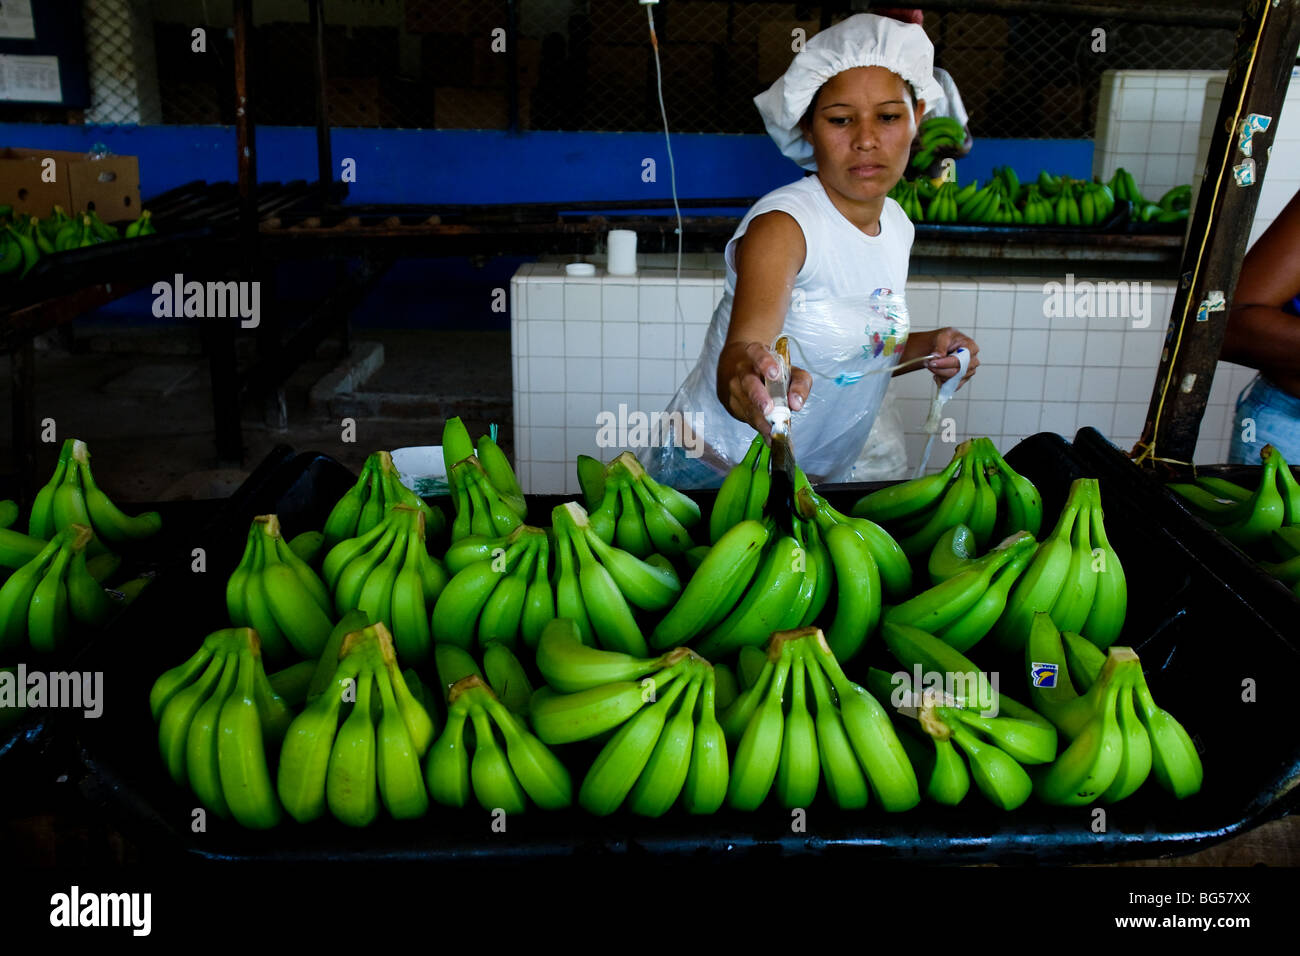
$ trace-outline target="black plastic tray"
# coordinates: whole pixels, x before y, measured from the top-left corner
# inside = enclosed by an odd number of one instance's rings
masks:
[[[656,821],[620,814],[600,820],[578,810],[555,813],[530,812],[509,820],[507,833],[494,833],[489,816],[477,807],[458,812],[434,806],[425,820],[399,823],[382,819],[366,830],[351,830],[329,819],[301,827],[289,821],[270,832],[252,832],[209,816],[205,833],[191,832],[194,796],[170,783],[156,751],[156,731],[144,702],[155,675],[190,655],[198,640],[224,620],[222,569],[211,563],[203,584],[161,593],[150,614],[101,666],[112,669],[115,705],[99,720],[78,724],[82,793],[132,841],[152,852],[196,858],[310,862],[341,860],[514,860],[641,854],[711,858],[851,853],[858,859],[953,863],[1065,863],[1102,862],[1194,852],[1288,811],[1282,796],[1300,777],[1300,741],[1271,732],[1284,718],[1282,694],[1261,694],[1259,703],[1241,704],[1241,678],[1286,673],[1300,664],[1299,655],[1253,608],[1232,594],[1174,534],[1154,520],[1143,494],[1129,495],[1123,479],[1101,474],[1110,538],[1125,563],[1132,601],[1124,641],[1140,650],[1156,700],[1180,718],[1203,748],[1207,784],[1201,794],[1178,803],[1150,782],[1138,794],[1107,810],[1107,832],[1093,833],[1091,808],[1051,808],[1032,801],[1011,814],[1000,812],[974,793],[958,809],[926,805],[896,816],[874,808],[847,814],[826,805],[824,796],[809,810],[807,833],[792,833],[790,813],[772,804],[755,813],[693,818],[675,811]],[[274,509],[290,527],[292,501],[316,522],[349,481],[324,490],[335,471],[330,460],[300,455],[277,480],[286,495],[271,509],[263,496],[228,517],[240,541],[252,514]],[[1073,478],[1097,474],[1062,437],[1042,433],[1020,444],[1006,458],[1042,490],[1049,528]],[[845,507],[876,484],[824,488],[833,503]],[[557,496],[531,500],[531,521],[544,525]],[[1021,666],[1002,674],[1002,688],[1024,697]],[[867,656],[892,668],[878,640]],[[850,674],[860,679],[869,661],[851,664]],[[991,666],[977,648],[974,657],[983,667]],[[575,784],[585,766],[574,760]],[[706,507],[713,493],[697,495]]]
[[[28,656],[24,661],[29,671],[105,670],[105,696],[111,700],[115,696],[109,678],[119,667],[85,667],[94,645],[102,643],[107,651],[101,656],[111,658],[111,648],[129,640],[157,603],[167,605],[174,602],[163,594],[173,595],[179,591],[177,581],[201,577],[191,572],[193,548],[204,547],[210,567],[226,567],[229,555],[215,551],[211,544],[228,524],[227,514],[243,508],[249,498],[289,464],[294,456],[291,448],[284,445],[274,448],[231,498],[130,505],[128,511],[159,510],[163,520],[159,535],[127,551],[119,577],[128,578],[152,571],[155,579],[106,631],[87,640],[75,638],[67,648],[54,654]],[[48,757],[54,742],[54,728],[62,721],[82,721],[81,715],[36,707],[0,733],[0,769],[6,776],[21,774]]]

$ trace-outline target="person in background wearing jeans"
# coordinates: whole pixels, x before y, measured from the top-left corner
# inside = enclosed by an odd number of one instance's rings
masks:
[[[1257,369],[1259,373],[1238,397],[1232,433],[1229,464],[1260,464],[1259,452],[1266,443],[1275,446],[1290,464],[1300,464],[1300,192],[1296,193],[1269,228],[1262,234],[1244,258],[1225,332],[1219,359]],[[1242,435],[1247,419],[1254,421],[1254,442],[1243,441]]]

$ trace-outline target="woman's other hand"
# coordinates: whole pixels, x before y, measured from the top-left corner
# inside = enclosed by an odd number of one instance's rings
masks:
[[[959,348],[965,348],[971,354],[966,374],[962,380],[962,385],[973,376],[979,364],[979,346],[973,339],[956,329],[945,327],[932,332],[931,345],[928,352],[938,353],[943,357],[927,361],[926,366],[934,375],[937,384],[941,384],[959,371],[960,363],[957,356],[949,354]]]

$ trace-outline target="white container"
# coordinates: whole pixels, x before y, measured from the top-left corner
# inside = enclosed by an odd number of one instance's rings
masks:
[[[432,497],[449,493],[444,455],[442,446],[413,446],[394,450],[390,453],[402,484],[421,497]]]
[[[635,232],[630,230],[611,230],[608,234],[608,254],[607,271],[610,275],[625,276],[631,276],[637,274],[636,255],[637,237]]]

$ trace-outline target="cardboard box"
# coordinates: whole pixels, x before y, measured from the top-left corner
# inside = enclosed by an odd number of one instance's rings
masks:
[[[11,147],[0,151],[0,204],[10,204],[16,213],[27,213],[40,217],[49,216],[56,203],[70,214],[93,207],[107,223],[136,218],[139,214],[140,200],[138,158],[134,156],[114,156],[98,161],[87,160],[85,154],[68,151],[42,150]],[[54,159],[53,182],[46,182],[43,177],[48,157]]]
[[[588,82],[591,90],[603,87],[618,87],[622,89],[636,91],[637,96],[643,95],[653,75],[653,68],[650,64],[651,52],[644,46],[593,44],[588,49]]]

